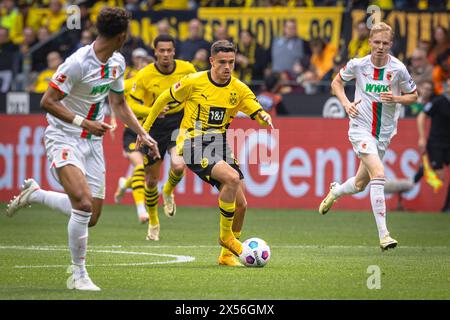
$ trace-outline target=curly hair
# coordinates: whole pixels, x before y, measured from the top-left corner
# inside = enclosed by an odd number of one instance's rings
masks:
[[[128,30],[128,25],[131,18],[131,13],[121,8],[104,7],[100,12],[97,18],[96,25],[97,30],[99,35],[108,38],[110,38]]]

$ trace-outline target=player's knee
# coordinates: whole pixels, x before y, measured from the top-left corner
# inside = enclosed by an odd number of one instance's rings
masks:
[[[238,187],[240,183],[240,177],[238,173],[237,173],[234,169],[232,173],[231,170],[227,175],[224,180],[225,184],[229,185],[231,187]]]
[[[92,200],[91,198],[86,196],[87,197],[82,197],[80,198],[75,200],[73,204],[74,209],[80,210],[86,212],[92,212],[93,204],[92,205]]]
[[[177,163],[172,166],[172,171],[178,176],[182,175],[184,171],[185,167],[186,166],[182,163]]]

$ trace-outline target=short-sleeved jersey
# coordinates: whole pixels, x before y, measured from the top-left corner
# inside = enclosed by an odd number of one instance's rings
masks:
[[[445,147],[450,147],[450,97],[444,95],[435,97],[432,101],[427,103],[424,107],[423,111],[432,118],[431,126],[429,134],[429,141],[432,141],[434,145]]]
[[[180,126],[179,142],[185,138],[207,133],[224,133],[237,113],[241,111],[253,118],[262,108],[253,92],[243,82],[232,76],[228,82],[223,84],[219,84],[213,81],[209,70],[188,75],[170,87],[170,93],[172,97],[176,102],[184,104],[184,116]]]
[[[191,73],[195,73],[196,71],[195,67],[189,62],[181,60],[174,60],[175,67],[171,73],[165,73],[158,69],[157,65],[154,63],[148,65],[139,71],[135,77],[134,76],[135,81],[131,89],[130,96],[147,107],[151,107],[161,93],[163,92],[186,75]],[[183,109],[183,106],[179,104],[171,104],[169,109],[165,114],[171,114],[179,112]]]
[[[123,93],[124,89],[124,83],[123,76],[125,68],[125,61],[122,55],[116,52],[110,57],[106,63],[102,63],[96,56],[93,48],[93,44],[82,47],[65,60],[65,62],[59,66],[52,78],[50,85],[51,86],[66,96],[60,102],[66,107],[78,115],[90,120],[96,120],[101,121],[104,119],[106,108],[104,104],[110,90],[117,93]],[[100,139],[102,138],[90,134],[85,130],[70,123],[65,122],[47,113],[47,120],[50,125],[60,129],[71,135],[75,135],[85,138]]]
[[[341,79],[348,81],[355,79],[356,85],[354,101],[362,100],[358,107],[358,116],[350,119],[350,125],[349,134],[354,131],[368,130],[376,139],[383,141],[390,141],[392,137],[396,134],[397,124],[401,106],[395,103],[380,103],[380,93],[385,92],[392,91],[393,95],[397,95],[412,93],[416,90],[416,86],[403,63],[395,57],[389,55],[387,64],[381,68],[375,67],[371,61],[371,54],[365,57],[352,59],[339,72]]]

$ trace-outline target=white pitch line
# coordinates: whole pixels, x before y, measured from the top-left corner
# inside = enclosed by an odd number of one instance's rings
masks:
[[[182,263],[191,262],[195,260],[195,258],[190,256],[177,255],[169,254],[159,254],[144,252],[123,251],[111,250],[99,250],[91,249],[87,252],[108,253],[116,254],[137,255],[154,256],[174,258],[175,260],[164,261],[160,261],[137,263],[128,263],[106,264],[86,265],[91,267],[96,266],[96,267],[103,266],[137,266],[150,265],[163,264]],[[30,246],[31,247],[21,246],[0,246],[0,249],[20,250],[57,251],[67,251],[67,248]],[[25,265],[23,266],[17,265],[13,268],[52,268],[67,267],[67,265]]]
[[[124,249],[128,248],[137,249],[185,249],[208,248],[217,248],[221,246],[217,245],[130,245],[132,246],[124,245],[93,245],[88,247],[90,248],[107,249],[105,248],[114,249]],[[378,248],[377,244],[371,245],[269,245],[271,248],[288,249],[353,249],[351,248],[360,249]],[[49,250],[59,248],[66,250],[69,248],[65,245],[51,245],[47,246],[0,246],[0,249],[14,249],[31,248],[27,250],[32,250],[38,248],[37,250]],[[398,249],[450,249],[450,246],[412,246],[400,245]],[[95,252],[91,249],[88,249],[88,252]]]

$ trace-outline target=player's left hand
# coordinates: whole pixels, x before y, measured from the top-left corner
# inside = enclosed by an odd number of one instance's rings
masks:
[[[270,126],[273,130],[274,128],[272,122],[271,116],[265,111],[263,111],[265,110],[261,111],[257,114],[257,118],[256,119],[260,125],[265,126]]]
[[[383,103],[394,103],[395,101],[395,97],[393,96],[392,91],[388,91],[390,92],[384,92],[380,94],[380,101]]]
[[[139,150],[140,147],[144,145],[148,146],[150,149],[154,159],[159,159],[161,158],[158,147],[158,143],[147,133],[141,133],[143,134],[138,134],[136,142],[136,145],[135,150]]]
[[[114,141],[115,137],[115,131],[117,128],[117,122],[115,117],[111,117],[110,121],[111,129],[109,131],[112,141]]]

